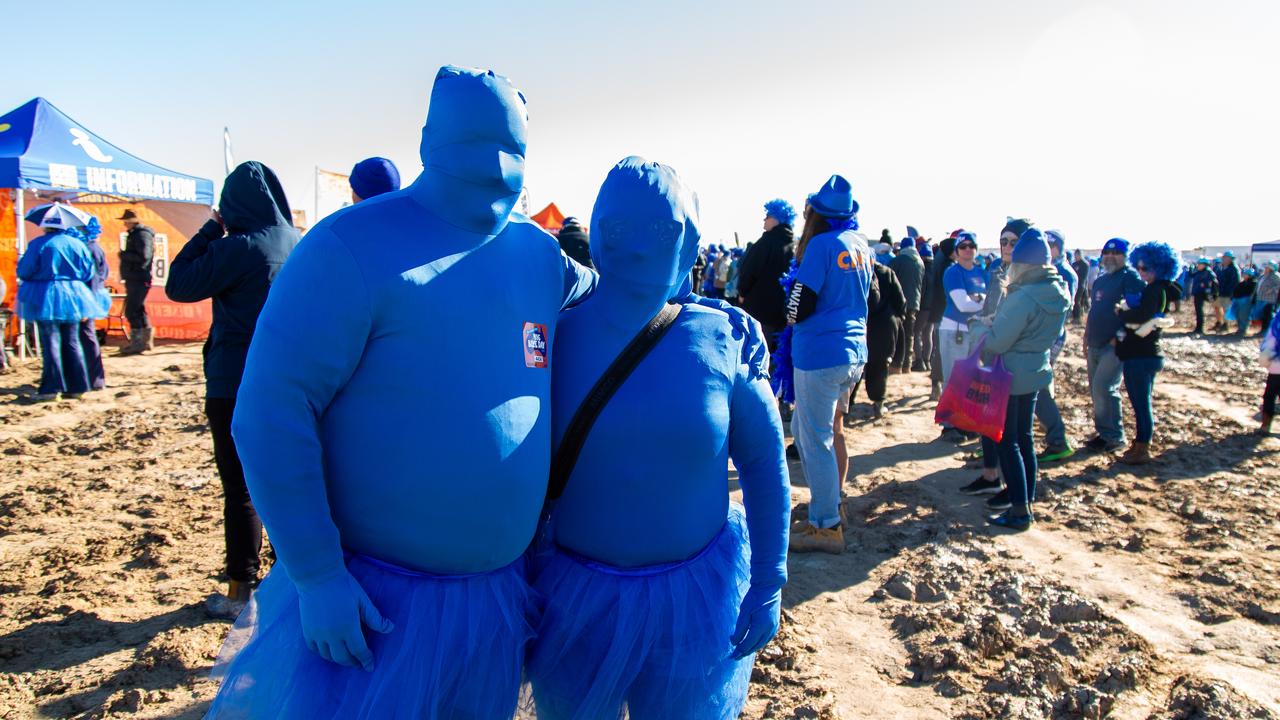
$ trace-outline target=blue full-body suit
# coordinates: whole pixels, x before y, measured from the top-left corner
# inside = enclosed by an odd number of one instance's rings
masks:
[[[591,254],[601,280],[595,295],[562,316],[555,340],[552,394],[553,439],[558,446],[575,410],[612,360],[669,298],[683,305],[680,316],[603,409],[589,433],[551,521],[555,541],[535,586],[547,597],[547,611],[531,653],[529,669],[540,718],[598,718],[619,716],[625,706],[633,718],[733,718],[742,708],[754,653],[776,633],[786,568],[789,489],[780,422],[767,377],[768,353],[758,324],[739,309],[687,294],[687,279],[699,248],[697,200],[670,168],[633,157],[618,163],[605,180],[593,210]],[[729,506],[727,468],[731,458],[739,473],[746,510]]]
[[[527,119],[524,99],[505,77],[447,66],[437,76],[420,148],[424,170],[413,184],[337,212],[315,226],[293,252],[271,289],[250,349],[232,428],[253,499],[281,561],[258,591],[255,635],[231,664],[212,713],[258,717],[508,717],[514,711],[525,644],[532,631],[523,555],[534,534],[545,494],[551,452],[550,357],[558,313],[592,291],[596,276],[563,256],[555,239],[512,210],[522,188]]]

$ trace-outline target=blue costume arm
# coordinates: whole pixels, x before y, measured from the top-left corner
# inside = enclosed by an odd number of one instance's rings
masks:
[[[24,281],[29,281],[39,272],[40,262],[39,256],[41,247],[44,243],[41,241],[32,241],[27,248],[18,262],[15,273],[17,278]]]
[[[575,306],[587,298],[594,292],[598,279],[598,275],[595,270],[586,267],[574,261],[561,251],[564,284],[561,310]]]
[[[234,272],[235,260],[224,248],[210,253],[211,244],[223,236],[222,226],[211,219],[192,237],[172,261],[168,280],[165,286],[165,294],[174,302],[196,302],[215,296],[239,279],[239,274]]]
[[[344,387],[361,360],[372,325],[369,294],[354,258],[340,240],[323,228],[316,228],[299,244],[276,279],[257,325],[237,401],[232,430],[253,501],[269,533],[284,569],[297,588],[303,633],[309,647],[325,658],[341,664],[371,668],[373,660],[361,628],[361,621],[377,632],[390,632],[392,624],[381,616],[346,569],[340,538],[328,505],[319,422],[335,395]],[[315,289],[337,285],[349,289],[339,302],[316,302]]]
[[[790,484],[783,446],[783,432],[775,401],[767,379],[768,353],[757,324],[734,310],[730,314],[746,333],[744,355],[745,367],[741,367],[732,392],[729,434],[729,453],[738,471],[742,489],[751,548],[751,571],[750,586],[740,607],[738,620],[731,639],[734,658],[743,658],[759,650],[776,634],[779,626],[782,587],[788,578],[786,566],[790,510]]]

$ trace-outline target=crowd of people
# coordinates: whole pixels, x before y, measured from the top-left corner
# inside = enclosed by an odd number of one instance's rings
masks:
[[[744,249],[703,245],[696,195],[672,168],[634,156],[623,159],[604,178],[588,227],[568,217],[555,240],[518,213],[527,122],[524,98],[504,76],[448,66],[437,74],[421,148],[424,173],[404,190],[391,161],[371,157],[352,169],[353,205],[322,220],[301,242],[277,176],[261,162],[244,162],[226,178],[216,211],[173,259],[165,292],[173,302],[213,301],[213,322],[205,349],[206,410],[223,491],[227,588],[206,603],[211,616],[237,619],[217,670],[224,678],[208,717],[512,717],[522,683],[529,682],[539,718],[737,717],[745,701],[754,656],[778,631],[788,552],[844,552],[845,419],[861,386],[879,419],[893,374],[928,373],[934,399],[940,399],[961,359],[999,360],[1011,377],[999,441],[964,427],[943,426],[940,442],[981,442],[982,475],[956,491],[986,497],[991,525],[1021,532],[1033,526],[1039,466],[1084,451],[1124,452],[1117,461],[1139,465],[1152,460],[1154,383],[1163,366],[1161,336],[1179,299],[1191,295],[1201,327],[1209,307],[1219,333],[1228,321],[1261,320],[1267,380],[1262,430],[1269,432],[1280,390],[1280,322],[1270,322],[1280,285],[1274,266],[1240,272],[1229,255],[1188,272],[1168,244],[1109,239],[1097,260],[1068,256],[1065,234],[1013,217],[1000,228],[998,255],[982,256],[975,232],[958,229],[936,244],[911,227],[898,243],[886,229],[874,244],[859,231],[859,206],[848,178],[833,174],[797,207],[780,198],[764,203],[763,235]],[[21,315],[37,322],[44,358],[40,397],[77,397],[102,381],[100,350],[84,338],[109,305],[104,258],[91,223],[55,203],[37,220],[45,230],[19,262]],[[1082,323],[1096,436],[1073,448],[1057,405],[1054,371],[1072,321]],[[145,353],[154,341],[143,303],[150,289],[151,233],[130,210],[129,237],[120,264],[131,335],[125,353]],[[784,416],[811,492],[807,516],[792,524]],[[1137,435],[1126,447],[1120,393],[1123,382],[1136,421]],[[263,579],[259,558],[265,525],[278,559]],[[731,503],[725,490],[731,461],[738,471],[744,505]],[[496,258],[523,269],[494,283]],[[318,287],[346,287],[344,302],[327,302]]]

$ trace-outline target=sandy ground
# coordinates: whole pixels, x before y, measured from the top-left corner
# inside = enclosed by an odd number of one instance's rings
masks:
[[[864,404],[856,408],[847,433],[852,461],[845,488],[849,524],[844,555],[792,555],[782,632],[759,657],[746,718],[1280,718],[1280,468],[1280,440],[1249,435],[1264,375],[1255,363],[1256,344],[1174,337],[1168,341],[1169,365],[1157,384],[1159,463],[1137,470],[1111,464],[1109,456],[1079,456],[1044,469],[1034,529],[1020,536],[990,531],[980,501],[955,492],[978,473],[966,448],[937,441],[926,379],[918,374],[890,378],[890,415],[873,423]],[[25,401],[39,368],[32,362],[0,383],[0,718],[199,717],[217,688],[206,676],[229,624],[206,619],[200,604],[218,586],[221,561],[220,493],[203,415],[199,346],[169,344],[142,358],[107,358],[110,387],[83,400],[34,405]],[[1072,439],[1083,442],[1091,429],[1080,354],[1069,350],[1060,373],[1062,404]],[[801,467],[792,463],[798,514],[807,500]]]

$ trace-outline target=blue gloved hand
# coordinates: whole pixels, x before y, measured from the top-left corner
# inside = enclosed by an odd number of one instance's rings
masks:
[[[781,589],[776,587],[758,587],[753,585],[749,588],[742,601],[735,630],[730,639],[734,646],[731,658],[736,660],[744,658],[758,651],[773,638],[779,629],[781,604]]]
[[[372,671],[375,659],[365,639],[362,624],[377,632],[385,634],[394,630],[394,624],[382,616],[353,577],[345,572],[338,576],[298,590],[302,631],[309,649],[331,662]]]

